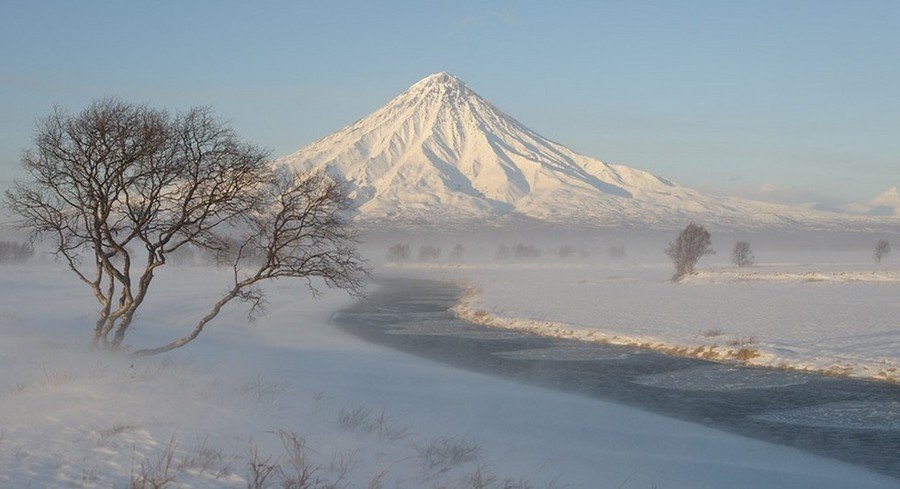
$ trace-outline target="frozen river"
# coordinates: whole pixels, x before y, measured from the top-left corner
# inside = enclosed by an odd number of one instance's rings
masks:
[[[449,309],[463,292],[460,288],[443,282],[407,279],[389,279],[364,302],[336,314],[333,320],[338,326],[365,340],[462,368],[550,388],[611,401],[746,436],[793,447],[862,466],[900,479],[900,385],[814,375],[782,370],[743,367],[657,353],[628,347],[547,338],[524,333],[494,329],[460,321]]]

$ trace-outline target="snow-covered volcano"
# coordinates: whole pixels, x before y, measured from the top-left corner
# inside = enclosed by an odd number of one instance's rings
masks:
[[[398,224],[472,222],[494,223],[524,219],[586,226],[647,225],[662,227],[680,226],[688,219],[728,226],[807,225],[815,228],[848,221],[848,216],[759,202],[706,195],[647,172],[583,156],[536,133],[503,112],[447,72],[426,77],[370,115],[337,132],[275,162],[304,170],[323,169],[350,182],[360,221],[386,221]]]

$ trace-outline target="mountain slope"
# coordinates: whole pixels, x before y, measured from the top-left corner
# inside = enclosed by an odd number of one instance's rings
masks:
[[[275,162],[303,170],[323,169],[350,182],[360,220],[399,223],[442,223],[468,221],[494,222],[525,218],[553,223],[598,226],[623,225],[677,226],[689,219],[734,226],[796,225],[829,226],[849,218],[834,214],[746,200],[714,197],[679,185],[651,173],[582,156],[557,143],[540,136],[489,103],[452,75],[439,73],[424,78],[372,114],[335,133]]]
[[[883,193],[868,202],[869,209],[867,214],[878,216],[895,216],[900,217],[900,191],[895,185]]]

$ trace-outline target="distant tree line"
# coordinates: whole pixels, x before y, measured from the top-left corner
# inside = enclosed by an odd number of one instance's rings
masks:
[[[34,253],[34,248],[30,244],[8,241],[0,241],[0,264],[5,263],[21,263],[26,261],[32,257]]]
[[[541,250],[531,245],[526,245],[521,243],[517,243],[511,247],[505,244],[500,244],[494,257],[498,260],[535,260],[541,256]]]
[[[411,249],[409,244],[397,243],[388,248],[384,259],[389,263],[398,264],[411,259]],[[419,247],[417,255],[418,261],[423,263],[439,261],[443,254],[442,248],[431,245],[424,245]],[[458,262],[462,261],[466,253],[466,248],[461,244],[457,243],[451,250],[448,255],[448,259],[452,262]]]

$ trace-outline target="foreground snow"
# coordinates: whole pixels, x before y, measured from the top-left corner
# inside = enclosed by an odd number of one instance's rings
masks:
[[[433,274],[468,285],[471,291],[455,309],[460,316],[485,325],[522,330],[550,336],[646,347],[671,353],[718,360],[738,361],[753,365],[783,367],[891,381],[900,380],[900,304],[900,268],[886,265],[873,270],[872,264],[807,264],[786,262],[744,269],[724,265],[705,267],[676,285],[667,280],[671,270],[668,263],[613,262],[577,263],[484,263],[472,265],[427,267]]]
[[[338,331],[326,322],[331,313],[351,300],[335,293],[313,302],[303,289],[280,282],[270,289],[270,314],[252,326],[240,312],[233,309],[195,343],[166,357],[137,360],[100,354],[83,346],[93,315],[88,292],[65,272],[54,269],[1,268],[0,291],[0,487],[128,487],[132,478],[173,479],[172,487],[246,487],[253,474],[250,464],[255,452],[259,470],[277,463],[282,469],[270,482],[307,468],[320,482],[318,488],[337,481],[338,487],[500,487],[506,479],[514,487],[618,487],[715,488],[722,487],[894,487],[897,481],[845,464],[611,404],[455,370],[361,342]],[[160,276],[156,295],[139,317],[133,343],[146,347],[178,335],[226,279],[221,273],[200,269],[171,270]],[[477,486],[478,475],[495,482]]]

